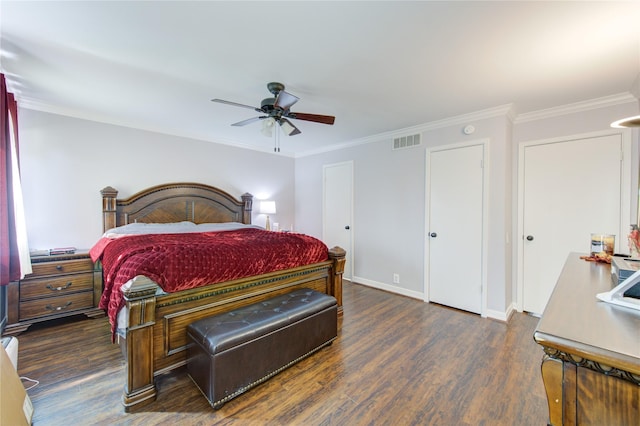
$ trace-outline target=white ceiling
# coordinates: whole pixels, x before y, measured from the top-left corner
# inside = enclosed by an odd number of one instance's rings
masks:
[[[303,134],[280,138],[283,154],[306,153],[380,134],[511,103],[518,114],[629,92],[640,73],[640,2],[539,2],[441,2],[367,1],[341,2],[103,1],[0,1],[1,68],[23,107],[199,139],[272,151],[274,141],[261,135],[259,123],[237,128],[229,124],[258,115],[250,110],[210,102],[213,97],[255,106],[270,95],[265,86],[270,81],[284,82],[287,91],[301,98],[291,111],[337,116],[333,126],[295,120]]]

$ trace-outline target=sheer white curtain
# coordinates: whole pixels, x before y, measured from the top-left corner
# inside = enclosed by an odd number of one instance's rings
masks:
[[[29,250],[26,223],[25,218],[23,197],[18,159],[17,129],[13,126],[17,121],[17,117],[14,117],[15,111],[11,109],[9,111],[9,128],[11,151],[12,176],[13,206],[16,233],[16,237],[20,267],[20,278],[24,278],[25,275],[32,272]]]
[[[8,92],[5,75],[0,72],[0,286],[5,286],[32,271],[26,234],[22,193],[20,181],[19,164],[19,149],[17,104],[12,93]]]

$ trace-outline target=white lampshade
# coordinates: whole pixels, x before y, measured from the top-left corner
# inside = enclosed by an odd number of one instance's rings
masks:
[[[275,120],[271,117],[270,117],[263,120],[262,125],[261,133],[265,136],[269,137],[273,136],[273,132],[275,125]]]
[[[285,132],[283,133],[288,134],[286,135],[291,136],[297,129],[288,122],[284,120],[280,122],[281,129]]]
[[[261,201],[260,204],[260,213],[263,214],[275,214],[276,212],[276,205],[275,201]]]

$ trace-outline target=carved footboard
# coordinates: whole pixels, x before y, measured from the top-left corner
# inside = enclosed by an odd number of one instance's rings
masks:
[[[233,281],[167,295],[156,296],[157,285],[144,277],[139,277],[136,284],[125,293],[126,304],[129,311],[128,324],[125,337],[119,340],[127,361],[123,403],[127,411],[155,400],[157,392],[154,381],[154,376],[186,364],[186,328],[190,323],[217,313],[230,310],[278,295],[296,288],[308,287],[335,297],[338,303],[339,314],[342,314],[342,278],[345,262],[345,251],[337,246],[329,250],[329,260],[320,263]]]

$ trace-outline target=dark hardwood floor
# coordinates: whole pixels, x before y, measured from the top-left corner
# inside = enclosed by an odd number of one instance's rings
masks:
[[[80,319],[36,326],[19,335],[19,374],[41,381],[39,385],[28,392],[35,408],[33,425],[157,425],[226,425],[546,425],[548,413],[540,369],[542,350],[531,338],[538,319],[517,312],[507,324],[448,308],[388,293],[356,284],[344,283],[344,315],[339,322],[339,337],[333,344],[214,411],[182,368],[156,378],[159,394],[156,401],[133,413],[125,413],[121,404],[124,376],[123,359],[118,346],[111,344],[108,319]]]

